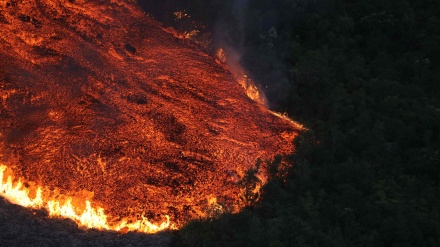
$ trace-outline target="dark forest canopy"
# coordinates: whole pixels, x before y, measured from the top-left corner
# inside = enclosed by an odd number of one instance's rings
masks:
[[[311,130],[297,139],[297,151],[290,157],[293,167],[285,181],[275,179],[264,188],[263,198],[258,204],[237,215],[224,215],[214,219],[194,222],[178,232],[178,245],[187,246],[440,246],[440,135],[440,45],[440,2],[433,0],[398,0],[384,1],[316,0],[180,1],[145,1],[146,9],[160,12],[161,8],[180,11],[184,9],[196,22],[206,24],[205,31],[214,33],[220,29],[227,43],[242,51],[241,63],[265,89],[272,108],[289,114],[292,118],[305,124]],[[162,12],[157,18],[177,26],[173,21],[172,12]]]

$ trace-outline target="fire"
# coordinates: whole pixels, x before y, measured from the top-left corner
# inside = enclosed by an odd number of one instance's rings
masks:
[[[152,232],[184,226],[190,220],[215,216],[225,212],[237,213],[246,206],[242,199],[240,182],[246,171],[254,167],[256,160],[271,160],[275,154],[287,155],[294,150],[294,139],[302,129],[286,118],[269,111],[260,100],[265,98],[240,64],[240,53],[226,47],[218,53],[217,59],[173,29],[166,29],[139,9],[134,1],[118,0],[109,4],[104,1],[76,1],[52,0],[48,1],[21,1],[1,10],[0,25],[0,59],[0,152],[1,178],[0,195],[15,203],[26,207],[47,210],[51,217],[68,217],[81,226],[106,230]],[[183,12],[176,17],[187,18]],[[246,191],[252,196],[256,191]],[[197,24],[195,29],[204,28]]]
[[[268,111],[272,114],[287,121],[291,124],[297,128],[301,130],[307,130],[303,125],[295,121],[294,121],[290,118],[289,117],[287,113],[281,113],[273,111]]]
[[[239,75],[238,74],[237,79],[238,83],[244,88],[248,97],[253,100],[261,104],[265,105],[266,103],[266,101],[263,95],[259,89],[258,88],[246,74],[243,73]]]
[[[245,91],[247,96],[254,101],[258,102],[262,105],[266,105],[266,100],[264,95],[260,89],[256,85],[252,79],[246,74],[242,66],[240,65],[239,60],[240,55],[232,51],[228,51],[222,48],[217,50],[216,54],[217,62],[226,65],[229,71],[231,71],[239,85],[243,87]]]
[[[168,229],[175,229],[174,225],[170,223],[170,218],[167,214],[166,220],[159,225],[150,222],[146,217],[142,216],[142,220],[138,220],[134,222],[130,223],[125,220],[120,221],[115,224],[110,224],[105,213],[103,208],[99,207],[92,207],[92,203],[88,200],[85,200],[86,207],[82,212],[72,204],[73,198],[69,197],[63,202],[63,201],[55,199],[47,199],[43,197],[43,190],[39,185],[35,191],[35,196],[31,198],[31,189],[24,187],[20,178],[15,184],[13,175],[6,176],[7,166],[3,165],[0,165],[0,195],[7,199],[13,203],[25,207],[37,209],[46,209],[51,217],[62,217],[74,220],[80,227],[93,228],[101,230],[111,230],[125,232],[130,231],[134,231],[146,233],[154,233]]]
[[[175,17],[176,20],[178,20],[186,18],[190,18],[190,17],[185,11],[185,10],[183,11],[178,11],[173,13]]]

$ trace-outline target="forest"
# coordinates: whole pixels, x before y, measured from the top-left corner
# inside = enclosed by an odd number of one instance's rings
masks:
[[[241,54],[240,63],[264,91],[271,109],[287,113],[289,117],[305,125],[308,130],[296,139],[296,151],[286,160],[292,165],[283,179],[274,175],[262,190],[262,199],[238,214],[225,214],[206,220],[193,221],[176,233],[175,246],[403,246],[440,246],[440,84],[440,1],[430,0],[275,0],[213,0],[209,1],[139,0],[144,9],[166,25],[171,25],[181,31],[200,30],[196,38],[208,40],[207,50],[220,44]],[[276,170],[280,161],[278,157],[268,162],[270,169]],[[176,20],[175,12],[186,13],[190,18]]]

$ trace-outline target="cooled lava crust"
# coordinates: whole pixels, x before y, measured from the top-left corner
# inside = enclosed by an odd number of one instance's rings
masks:
[[[272,114],[263,106],[251,100],[227,69],[188,41],[180,39],[162,27],[133,3],[127,0],[99,1],[61,0],[7,1],[1,0],[0,8],[0,161],[10,167],[17,176],[71,196],[84,191],[94,194],[92,200],[105,208],[107,214],[114,218],[130,217],[135,218],[143,214],[156,221],[162,221],[164,215],[170,215],[172,221],[177,225],[202,215],[209,198],[215,197],[234,212],[241,208],[238,182],[244,171],[254,166],[257,159],[270,159],[276,154],[288,154],[294,150],[292,142],[299,129],[288,121]]]

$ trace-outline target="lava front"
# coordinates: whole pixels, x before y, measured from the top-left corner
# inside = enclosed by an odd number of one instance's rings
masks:
[[[177,38],[140,10],[133,1],[125,0],[68,1],[64,0],[7,1],[1,0],[0,6],[0,148],[1,194],[13,202],[29,207],[45,208],[52,215],[72,218],[82,226],[124,231],[154,232],[172,227],[179,227],[190,220],[226,210],[236,213],[247,204],[241,200],[239,183],[247,170],[255,166],[257,159],[268,160],[276,154],[288,154],[294,150],[293,140],[300,130],[297,124],[273,114],[262,105],[250,99],[231,73],[213,58],[188,41]]]

